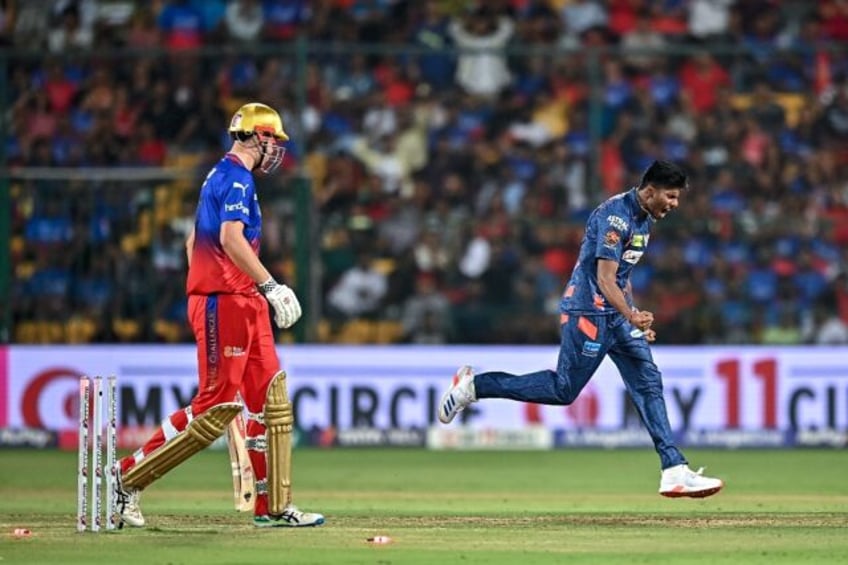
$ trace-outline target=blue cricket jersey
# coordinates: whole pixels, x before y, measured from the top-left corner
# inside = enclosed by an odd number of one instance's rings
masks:
[[[201,189],[195,222],[195,241],[187,281],[187,295],[236,294],[254,295],[258,292],[252,279],[232,262],[223,249],[220,242],[221,224],[225,221],[241,221],[244,225],[244,235],[258,256],[262,221],[258,200],[252,175],[235,155],[226,154],[208,174]]]
[[[560,307],[561,313],[578,314],[611,315],[619,312],[608,303],[599,289],[597,277],[597,259],[608,259],[618,263],[616,281],[621,290],[625,291],[632,270],[647,248],[650,229],[655,220],[643,210],[637,199],[636,187],[626,192],[611,197],[596,208],[588,219],[577,262],[562,297]],[[633,298],[625,294],[629,304]]]

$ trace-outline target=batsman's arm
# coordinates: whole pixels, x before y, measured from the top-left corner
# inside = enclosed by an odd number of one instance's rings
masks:
[[[239,221],[227,221],[222,223],[220,233],[220,240],[222,247],[233,263],[253,279],[257,287],[274,309],[274,321],[279,328],[289,328],[302,316],[302,309],[294,292],[287,285],[277,283],[261,262],[243,235],[244,225]]]
[[[271,275],[261,262],[244,236],[244,223],[237,221],[226,221],[221,224],[220,235],[220,242],[224,251],[237,267],[247,274],[258,285],[270,279]]]

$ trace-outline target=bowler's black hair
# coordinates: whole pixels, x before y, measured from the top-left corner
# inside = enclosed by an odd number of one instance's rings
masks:
[[[678,165],[669,161],[659,160],[655,160],[643,174],[639,188],[643,188],[650,184],[657,188],[664,189],[688,189],[688,180],[686,172]]]

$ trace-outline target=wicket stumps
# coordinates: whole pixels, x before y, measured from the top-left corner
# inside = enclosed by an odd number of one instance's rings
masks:
[[[100,532],[102,524],[103,507],[102,496],[103,490],[102,479],[105,474],[105,530],[112,530],[117,527],[119,519],[115,494],[117,412],[116,377],[110,376],[104,380],[101,376],[90,377],[82,376],[79,380],[79,402],[77,508],[77,532],[84,532],[89,525],[92,532]],[[104,440],[103,427],[104,395],[106,413],[105,466],[103,459]],[[91,451],[91,465],[89,465],[89,447]],[[89,492],[90,494],[90,517],[89,514]]]

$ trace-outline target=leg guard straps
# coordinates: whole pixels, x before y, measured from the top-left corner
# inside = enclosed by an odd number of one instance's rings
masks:
[[[143,489],[196,453],[204,449],[224,433],[231,420],[242,411],[242,404],[233,402],[215,405],[200,415],[192,419],[184,431],[179,433],[160,447],[148,455],[121,477],[124,488]]]

